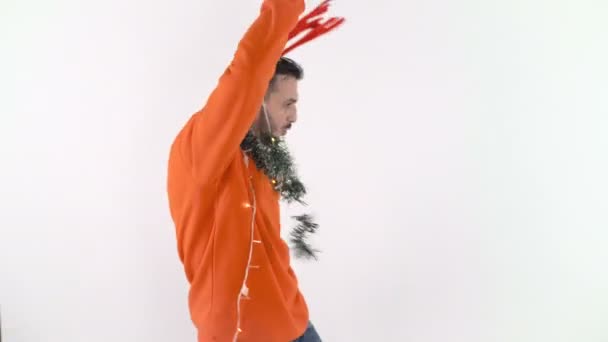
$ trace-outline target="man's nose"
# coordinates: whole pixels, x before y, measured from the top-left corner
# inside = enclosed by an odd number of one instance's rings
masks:
[[[295,123],[297,120],[298,116],[297,109],[293,109],[290,113],[288,117],[289,122],[291,123]]]

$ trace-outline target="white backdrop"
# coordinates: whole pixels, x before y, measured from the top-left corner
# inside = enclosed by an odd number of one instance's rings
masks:
[[[307,75],[301,86],[300,122],[288,138],[310,192],[309,201],[323,228],[316,243],[324,252],[319,263],[295,263],[314,321],[325,341],[498,342],[608,342],[608,43],[608,3],[602,0],[420,1],[343,1],[336,2],[331,14],[347,16],[348,22],[339,30],[296,51],[291,56],[303,64]],[[75,1],[2,0],[0,10],[0,157],[0,309],[5,342],[196,341],[187,310],[187,285],[178,259],[165,191],[166,162],[172,138],[188,117],[202,105],[233,53],[239,38],[259,11],[259,0],[202,1],[133,0]]]

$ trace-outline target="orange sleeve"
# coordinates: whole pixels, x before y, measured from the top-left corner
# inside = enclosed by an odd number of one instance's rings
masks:
[[[305,6],[303,0],[264,0],[259,15],[241,39],[231,62],[220,78],[216,88],[212,92],[203,108],[192,116],[176,140],[177,148],[187,166],[191,167],[194,179],[201,185],[210,183],[222,174],[240,147],[240,143],[253,123],[260,109],[270,81],[274,74],[276,65],[281,56],[287,42],[289,33],[295,26]]]

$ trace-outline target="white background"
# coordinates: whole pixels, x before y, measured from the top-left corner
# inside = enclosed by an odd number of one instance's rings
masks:
[[[300,121],[288,139],[310,193],[309,201],[323,228],[315,243],[324,251],[318,263],[294,263],[311,310],[312,318],[325,341],[498,342],[608,342],[608,2],[600,0],[421,1],[336,1],[331,14],[347,16],[348,22],[341,29],[297,50],[291,56],[303,65],[307,75],[301,86]],[[0,308],[5,342],[196,341],[187,310],[187,285],[178,258],[165,190],[167,151],[179,127],[201,106],[227,64],[241,35],[259,12],[259,0],[183,1],[152,0],[56,1],[2,0],[0,10],[0,202]]]

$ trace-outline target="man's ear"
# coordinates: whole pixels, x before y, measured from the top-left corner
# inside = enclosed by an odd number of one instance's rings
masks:
[[[273,86],[272,86],[268,88],[265,94],[263,99],[264,103],[268,102],[269,101],[271,96],[273,92]]]

